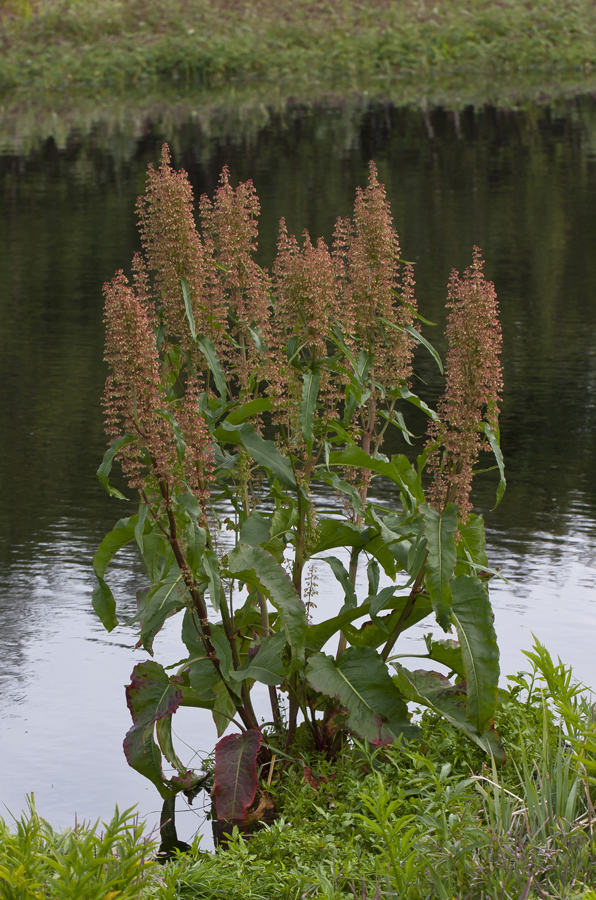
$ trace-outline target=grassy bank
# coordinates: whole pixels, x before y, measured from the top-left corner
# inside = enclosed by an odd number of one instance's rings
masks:
[[[144,841],[141,830],[127,812],[102,827],[80,827],[57,834],[32,810],[9,829],[0,819],[0,899],[5,900],[48,898],[52,900],[90,900],[148,898],[163,900],[399,900],[596,900],[595,778],[596,766],[593,696],[574,684],[569,667],[554,663],[544,648],[537,644],[530,673],[510,679],[510,690],[502,690],[495,722],[508,755],[505,763],[498,767],[448,722],[427,711],[422,719],[423,743],[372,752],[356,743],[332,761],[309,755],[298,739],[291,749],[296,761],[277,774],[267,787],[279,811],[275,823],[246,840],[235,834],[228,848],[215,854],[203,853],[197,841],[192,851],[161,867],[155,861],[155,845]]]
[[[395,91],[456,82],[469,89],[471,83],[509,86],[526,80],[530,86],[582,79],[596,66],[596,19],[592,0],[544,0],[539,4],[517,0],[470,0],[466,3],[423,0],[259,0],[56,0],[0,0],[0,93],[8,105],[42,95],[51,107],[74,92],[121,91],[131,88],[150,90],[165,87],[215,89],[231,84],[258,84],[307,94],[315,88],[330,90],[370,83],[391,82]]]

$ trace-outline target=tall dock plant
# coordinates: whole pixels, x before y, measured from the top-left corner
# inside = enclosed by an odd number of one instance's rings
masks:
[[[136,541],[149,581],[137,594],[139,644],[152,658],[154,638],[167,619],[179,613],[187,657],[171,671],[152,659],[137,664],[125,693],[133,722],[123,744],[129,764],[153,782],[164,800],[164,822],[173,817],[175,794],[197,792],[202,776],[181,763],[172,741],[172,716],[181,705],[211,710],[218,732],[214,793],[218,817],[240,824],[256,801],[258,767],[271,758],[250,697],[256,682],[269,687],[272,726],[290,754],[296,725],[301,718],[316,750],[333,755],[349,733],[377,745],[418,738],[407,703],[432,707],[497,758],[503,754],[491,722],[497,701],[498,653],[489,598],[483,520],[472,512],[468,495],[479,451],[492,448],[502,474],[498,427],[500,334],[494,289],[484,278],[479,250],[462,279],[454,272],[450,284],[446,392],[435,413],[411,390],[412,360],[416,344],[424,344],[442,369],[440,358],[419,331],[412,265],[403,263],[385,192],[371,163],[368,186],[357,193],[353,219],[338,220],[332,248],[305,235],[301,245],[281,222],[277,256],[269,274],[255,263],[259,202],[251,182],[233,188],[225,168],[213,200],[202,198],[199,207],[201,234],[195,226],[192,192],[185,173],[173,171],[166,146],[158,170],[149,167],[147,188],[138,205],[143,250],[133,261],[132,283],[120,272],[105,286],[106,360],[110,369],[105,392],[106,429],[111,443],[97,474],[109,494],[123,497],[108,481],[115,458],[140,500],[138,512],[119,521],[95,553],[94,608],[108,631],[118,624],[115,599],[105,577],[113,555],[126,544]],[[426,639],[426,655],[445,671],[406,670],[399,640],[404,631],[431,615],[454,639]],[[426,446],[413,464],[406,454],[383,455],[383,439],[390,426],[412,443],[403,413],[411,403],[430,419]],[[309,615],[314,561],[325,561],[338,581],[338,608],[324,621],[313,623]],[[368,496],[371,479],[382,477],[398,489],[400,501],[393,510],[380,507]],[[330,514],[317,509],[317,499],[332,490],[338,501]],[[359,566],[367,567],[367,596],[358,597],[356,578]],[[381,571],[389,584],[380,588]]]

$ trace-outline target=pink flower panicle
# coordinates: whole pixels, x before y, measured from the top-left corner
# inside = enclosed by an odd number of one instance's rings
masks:
[[[169,424],[157,413],[163,404],[160,377],[160,364],[150,314],[120,270],[110,282],[104,285],[106,338],[105,359],[110,369],[104,395],[104,406],[106,418],[106,431],[111,440],[126,434],[136,437],[136,441],[123,447],[119,453],[124,471],[133,487],[142,489],[150,472],[159,481],[169,482],[172,466]]]
[[[502,376],[499,357],[502,341],[497,299],[493,284],[485,280],[482,269],[484,264],[479,248],[474,247],[472,266],[465,271],[463,279],[454,271],[450,277],[447,306],[450,310],[446,332],[449,348],[447,357],[445,392],[438,405],[439,422],[432,422],[428,430],[428,456],[427,468],[433,477],[428,493],[429,501],[441,511],[449,500],[457,503],[462,521],[466,521],[472,509],[469,498],[473,476],[473,469],[480,451],[489,447],[482,425],[487,422],[493,430],[497,430]]]
[[[156,172],[150,164],[145,194],[140,197],[137,204],[138,219],[147,269],[153,272],[156,310],[163,318],[167,331],[166,346],[171,342],[177,342],[192,355],[201,367],[204,363],[193,342],[183,300],[181,278],[187,279],[196,332],[208,336],[216,345],[220,344],[226,329],[226,311],[222,296],[217,286],[216,271],[197,232],[193,212],[193,191],[184,170],[176,171],[171,168],[169,149],[164,145],[159,168]]]
[[[191,489],[204,509],[208,495],[209,476],[213,468],[211,442],[207,426],[199,410],[199,392],[196,384],[190,384],[181,400],[172,401],[162,383],[151,310],[143,302],[144,281],[139,279],[141,298],[120,271],[104,288],[106,337],[105,359],[110,369],[104,395],[107,433],[111,440],[127,434],[137,439],[119,449],[119,454],[124,472],[131,486],[160,501],[170,499],[173,490]],[[179,426],[186,451],[181,459],[172,426],[164,413],[171,413]]]
[[[254,389],[262,371],[262,355],[257,347],[251,329],[266,342],[268,331],[270,286],[268,277],[252,258],[257,248],[259,203],[252,181],[242,183],[235,189],[230,185],[228,167],[224,167],[213,201],[202,195],[199,205],[206,251],[216,264],[215,269],[219,302],[226,311],[226,328],[216,345],[223,359],[233,371],[244,395]]]
[[[337,287],[333,262],[328,248],[321,238],[314,246],[307,232],[304,232],[302,248],[293,235],[288,234],[284,219],[281,219],[277,254],[273,269],[273,293],[275,300],[275,313],[270,326],[269,352],[270,356],[269,375],[270,391],[276,410],[276,420],[295,430],[297,426],[297,416],[302,394],[302,379],[299,371],[289,361],[284,349],[293,337],[297,343],[302,357],[316,361],[323,361],[328,356],[327,337],[337,308]],[[324,418],[336,416],[340,397],[328,370],[323,367],[319,389],[325,408]]]
[[[375,379],[385,390],[407,381],[411,375],[414,341],[404,329],[414,324],[416,317],[413,268],[410,264],[402,262],[399,240],[392,218],[384,187],[378,181],[376,166],[371,162],[369,168],[369,180],[365,191],[358,187],[355,204],[353,221],[337,219],[334,240],[334,256],[337,274],[342,286],[340,319],[348,342],[375,354]],[[382,319],[389,324],[383,325],[378,319]]]

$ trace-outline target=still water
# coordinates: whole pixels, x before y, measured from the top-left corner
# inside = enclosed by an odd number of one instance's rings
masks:
[[[441,350],[446,286],[451,269],[469,265],[473,243],[481,247],[500,299],[504,337],[503,443],[509,486],[501,506],[493,513],[494,484],[489,475],[474,494],[478,510],[486,514],[491,560],[507,581],[493,581],[492,596],[505,676],[519,669],[534,634],[589,684],[596,684],[593,643],[596,635],[596,102],[587,96],[565,107],[452,113],[382,107],[293,108],[276,114],[263,111],[259,125],[211,132],[192,116],[184,123],[122,121],[83,136],[75,133],[58,145],[51,138],[26,155],[0,154],[0,422],[0,802],[17,813],[33,791],[39,811],[56,826],[111,815],[114,805],[137,806],[152,826],[157,817],[156,791],[125,764],[120,742],[130,723],[122,689],[141,653],[133,651],[135,636],[122,627],[107,636],[91,611],[91,557],[102,535],[129,509],[104,495],[93,476],[104,450],[100,404],[104,378],[101,285],[120,267],[127,270],[138,243],[133,203],[143,188],[147,163],[157,161],[164,138],[172,145],[175,165],[187,169],[197,194],[214,191],[221,168],[227,162],[234,181],[253,178],[262,204],[260,261],[268,266],[274,253],[278,219],[284,215],[290,231],[330,238],[335,218],[350,212],[356,186],[365,183],[369,158],[376,161],[391,203],[405,258],[415,262],[420,311],[439,326],[427,335]],[[174,722],[189,761],[210,751],[216,736],[207,713],[180,710]],[[111,577],[125,610],[142,580],[133,554],[122,554]],[[179,658],[175,622],[156,641],[156,658],[167,663]],[[419,358],[420,391],[432,403],[442,386],[427,359]],[[337,601],[331,585],[320,572],[319,614],[324,615]],[[201,823],[200,799],[199,809],[181,814],[179,831],[187,838]]]

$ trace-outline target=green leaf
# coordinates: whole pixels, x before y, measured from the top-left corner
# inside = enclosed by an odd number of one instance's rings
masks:
[[[233,662],[231,649],[229,640],[223,628],[219,625],[215,624],[210,624],[211,642],[215,648],[220,665],[220,670],[225,681],[229,682],[229,676],[233,670]],[[235,682],[232,688],[236,689]]]
[[[466,678],[466,672],[463,660],[461,648],[458,642],[451,639],[432,640],[432,633],[425,636],[425,642],[428,650],[429,658],[446,666],[449,670],[454,672],[462,678]]]
[[[450,630],[451,596],[450,581],[453,575],[456,559],[455,533],[458,523],[457,505],[448,502],[442,514],[427,504],[421,504],[420,510],[424,519],[428,553],[426,564],[425,582],[439,625],[446,631]]]
[[[139,520],[138,515],[136,515],[126,518],[120,519],[113,528],[103,539],[93,557],[93,567],[95,572],[98,577],[103,577],[113,557],[117,551],[127,544],[135,540],[135,529]]]
[[[453,726],[464,733],[488,754],[492,754],[497,761],[504,762],[505,754],[498,735],[491,724],[480,732],[466,715],[467,696],[465,683],[451,685],[447,678],[439,673],[425,670],[408,671],[398,663],[392,663],[396,670],[395,682],[400,691],[411,701],[430,708],[450,722]]]
[[[413,442],[409,439],[418,437],[407,428],[403,414],[401,412],[395,411],[391,414],[384,411],[380,410],[379,415],[400,430],[403,434],[405,440],[411,447]]]
[[[170,764],[174,768],[183,776],[187,774],[187,769],[180,760],[177,755],[174,748],[172,738],[172,713],[157,720],[156,725],[156,732],[159,745],[164,757]]]
[[[204,355],[206,359],[220,397],[225,401],[227,394],[227,388],[225,376],[220,363],[215,346],[205,335],[196,336],[196,341],[197,345]]]
[[[390,601],[386,600],[385,609],[389,606],[394,610],[380,622],[377,614],[377,622],[372,621],[366,622],[358,629],[350,625],[344,626],[344,633],[349,643],[355,646],[376,648],[387,641],[387,634],[392,632],[399,621],[409,597],[400,596]],[[403,624],[402,633],[428,616],[432,611],[430,599],[425,595],[419,595],[410,614]]]
[[[141,553],[143,552],[143,539],[146,521],[149,510],[148,505],[143,502],[141,502],[139,507],[138,520],[135,530],[135,537]]]
[[[214,685],[213,691],[215,698],[212,707],[212,714],[214,722],[216,726],[218,737],[221,737],[230,724],[236,712],[236,707],[232,700],[224,682],[220,680]]]
[[[285,671],[282,656],[286,643],[286,635],[284,630],[264,639],[259,645],[255,656],[248,659],[242,667],[234,672],[230,672],[230,678],[239,682],[250,679],[272,686],[283,684],[285,677]]]
[[[354,445],[349,445],[341,451],[333,451],[330,455],[329,461],[331,465],[354,466],[372,471],[378,474],[388,478],[399,486],[403,487],[401,475],[394,465],[386,460],[377,459],[373,457],[360,448]]]
[[[496,710],[499,673],[499,652],[493,622],[494,618],[487,591],[479,578],[466,575],[460,575],[451,581],[453,604],[451,617],[456,628],[464,662],[468,692],[467,717],[481,733]]]
[[[414,405],[428,416],[434,421],[439,421],[438,416],[435,411],[430,408],[425,402],[421,400],[418,396],[411,392],[407,386],[403,385],[399,389],[399,393],[401,398]]]
[[[222,588],[219,570],[219,561],[216,554],[213,550],[206,550],[203,554],[203,567],[208,579],[208,586],[211,603],[215,612],[219,612],[221,599],[221,592]]]
[[[311,551],[312,556],[330,549],[341,547],[364,547],[372,533],[372,528],[356,526],[342,519],[324,518],[317,523],[317,540]]]
[[[393,682],[380,656],[370,648],[349,648],[336,660],[320,652],[310,658],[306,671],[307,680],[314,689],[330,697],[337,697],[348,712],[347,726],[363,739],[375,745],[388,745],[402,735],[407,738],[418,737],[419,729],[411,724],[403,697]]]
[[[122,500],[128,499],[118,490],[110,486],[109,481],[109,476],[115,456],[121,448],[137,440],[137,438],[131,435],[123,435],[113,441],[110,447],[106,452],[96,474],[100,483],[104,488],[108,494]]]
[[[161,532],[156,530],[143,536],[143,547],[142,556],[147,572],[152,583],[156,583],[162,580],[175,564],[175,560],[172,548],[165,536]]]
[[[196,520],[200,519],[203,514],[203,511],[196,497],[189,489],[183,492],[176,494],[175,499],[177,503],[185,509],[192,519]]]
[[[116,604],[111,590],[103,578],[98,577],[97,582],[92,595],[92,605],[94,610],[100,619],[105,629],[110,632],[119,624],[116,614]]]
[[[309,626],[306,633],[305,642],[307,648],[312,651],[319,651],[333,635],[343,629],[353,621],[368,614],[370,609],[370,604],[364,603],[359,607],[352,607],[345,609],[336,616],[319,623]]]
[[[120,519],[113,528],[103,539],[93,557],[93,566],[97,579],[97,583],[92,594],[92,606],[107,631],[110,632],[119,624],[116,615],[116,604],[111,590],[104,579],[105,573],[114,555],[125,545],[135,540],[135,532],[139,519],[138,514],[128,518]]]
[[[161,629],[166,619],[183,609],[187,605],[188,595],[186,586],[178,569],[170,573],[165,580],[153,586],[147,595],[140,613],[141,627],[140,639],[142,647],[153,656],[153,642],[156,635]]]
[[[304,372],[303,379],[303,387],[302,398],[299,409],[299,421],[302,434],[307,446],[309,454],[312,453],[314,438],[313,428],[321,375],[321,369],[320,366],[313,369],[308,369]]]
[[[272,410],[272,401],[268,398],[257,398],[233,409],[224,420],[224,424],[233,426],[238,425],[266,411]]]
[[[242,525],[240,531],[240,541],[251,546],[257,546],[265,542],[269,539],[270,525],[270,520],[261,515],[256,509],[253,509]]]
[[[371,618],[375,618],[379,612],[391,605],[389,601],[393,600],[397,588],[394,584],[383,588],[378,594],[369,596],[366,601],[370,603],[370,612]]]
[[[500,479],[496,494],[496,502],[493,511],[499,505],[506,489],[506,484],[503,455],[500,446],[499,435],[498,428],[496,433],[486,421],[484,424],[484,430],[496,460],[500,475]]]
[[[465,524],[459,526],[459,530],[460,544],[458,544],[458,552],[461,548],[466,550],[470,560],[476,565],[488,569],[488,559],[486,555],[486,537],[484,531],[484,520],[479,516],[477,516],[472,513]]]
[[[187,319],[192,338],[196,340],[196,330],[190,295],[189,285],[187,279],[183,276],[181,279],[181,283],[184,305]]]
[[[412,325],[399,326],[386,319],[379,317],[378,321],[385,325],[403,333],[407,333],[415,342],[419,343],[426,348],[436,362],[441,374],[443,374],[443,367],[441,359],[438,353],[429,341],[418,331]]]
[[[379,587],[380,573],[379,567],[377,562],[374,558],[368,561],[367,569],[368,591],[369,598],[376,595]]]
[[[323,561],[328,563],[333,572],[335,577],[342,587],[344,591],[345,599],[345,603],[342,612],[346,609],[357,607],[357,598],[355,590],[350,580],[348,572],[342,562],[336,557],[331,556],[323,558]]]
[[[192,573],[197,576],[203,561],[203,555],[206,544],[206,533],[205,529],[198,525],[195,519],[188,523],[186,530],[186,537],[187,543],[186,554],[186,559]]]
[[[284,485],[295,490],[297,486],[289,459],[282,454],[274,442],[263,438],[255,431],[253,426],[247,423],[237,426],[228,426],[224,423],[214,431],[216,439],[225,442],[242,445],[253,459],[267,470]]]
[[[228,556],[228,571],[237,578],[241,578],[262,592],[281,614],[286,636],[291,648],[293,657],[298,661],[304,659],[304,643],[307,626],[307,621],[304,606],[286,572],[270,553],[259,547],[251,547],[240,542]]]
[[[270,528],[268,538],[269,541],[273,541],[283,537],[290,532],[298,520],[298,515],[294,505],[289,506],[282,506],[275,509],[271,518]]]
[[[348,497],[355,512],[359,513],[363,512],[361,495],[354,485],[340,478],[336,472],[331,471],[319,470],[317,473],[317,478],[333,487],[335,491],[345,494]],[[327,460],[325,465],[329,465],[329,460]],[[328,454],[331,452],[329,448]]]

